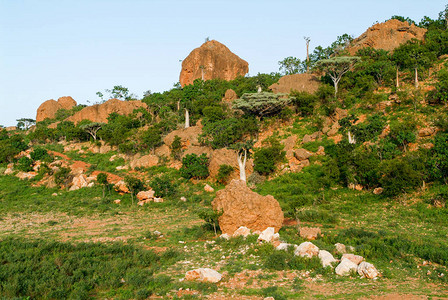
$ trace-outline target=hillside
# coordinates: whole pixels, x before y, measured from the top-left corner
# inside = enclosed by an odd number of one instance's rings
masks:
[[[143,99],[135,99],[121,86],[114,87],[109,100],[87,107],[79,106],[70,96],[44,102],[37,112],[39,122],[29,129],[23,124],[12,130],[0,130],[0,295],[5,298],[90,299],[307,299],[330,298],[357,299],[440,299],[448,297],[448,185],[448,60],[447,35],[443,18],[419,25],[425,39],[404,41],[392,49],[374,48],[356,38],[353,45],[336,42],[328,48],[317,48],[311,55],[311,74],[261,74],[249,77],[199,79],[162,93],[147,93]],[[192,72],[198,77],[199,65]]]

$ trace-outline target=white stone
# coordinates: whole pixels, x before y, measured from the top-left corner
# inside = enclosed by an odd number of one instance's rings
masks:
[[[362,276],[363,277],[370,279],[373,279],[379,276],[379,273],[373,264],[364,261],[360,263],[357,269],[358,274]]]
[[[198,269],[192,270],[187,272],[185,278],[187,280],[191,280],[207,282],[215,283],[219,282],[222,278],[222,274],[212,269],[208,268],[200,268]]]
[[[287,250],[290,246],[294,246],[292,244],[286,243],[280,243],[276,248],[276,250]]]
[[[227,240],[229,240],[230,236],[226,233],[222,234],[221,233],[220,238]]]
[[[244,226],[239,227],[235,232],[234,232],[232,236],[234,237],[241,236],[246,237],[251,234],[251,233],[250,229]]]
[[[320,250],[318,256],[321,261],[323,267],[327,267],[328,266],[332,267],[332,263],[337,262],[337,261],[330,252],[329,252],[325,250]]]
[[[310,242],[303,242],[297,247],[294,253],[297,256],[306,257],[311,258],[318,255],[319,253],[319,248],[312,243]]]
[[[186,202],[187,201],[186,197],[183,196],[179,199],[183,202]]]
[[[156,203],[160,203],[164,202],[164,199],[162,198],[157,198],[157,197],[152,200]]]
[[[345,245],[340,243],[337,243],[335,244],[336,250],[339,254],[343,254],[347,253],[346,247]]]
[[[357,265],[359,265],[365,259],[361,256],[347,253],[345,254],[343,254],[341,260],[344,259],[348,259],[350,260]]]
[[[336,267],[335,272],[337,275],[344,276],[349,276],[352,271],[357,271],[358,266],[350,260],[348,259],[342,259],[341,263]]]
[[[275,234],[275,228],[273,227],[269,227],[262,232],[261,233],[258,238],[259,241],[271,242],[272,241]]]

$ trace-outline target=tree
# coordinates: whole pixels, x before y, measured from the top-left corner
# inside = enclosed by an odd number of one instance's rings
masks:
[[[19,122],[17,124],[17,128],[21,130],[23,130],[21,129],[27,130],[33,125],[35,125],[36,121],[34,119],[28,118],[22,118],[15,121]]]
[[[265,116],[273,115],[280,112],[283,108],[291,102],[290,98],[285,97],[285,94],[277,94],[266,92],[262,92],[260,93],[246,93],[242,95],[240,99],[235,99],[233,106],[234,109],[240,109],[249,114],[253,114],[261,118]]]
[[[126,187],[128,188],[131,194],[131,198],[132,204],[133,206],[134,200],[134,196],[144,189],[144,185],[142,181],[140,179],[130,176],[126,176],[124,180],[125,182]]]
[[[209,160],[206,154],[204,153],[199,156],[195,154],[187,154],[182,160],[182,166],[180,169],[181,176],[187,179],[204,179],[209,176],[209,172],[208,168]]]
[[[99,173],[97,176],[97,180],[98,184],[102,185],[103,187],[103,192],[102,197],[105,198],[105,194],[106,188],[108,185],[108,177],[106,173]]]
[[[126,101],[129,101],[137,98],[137,96],[136,95],[129,92],[129,89],[120,85],[117,85],[112,88],[114,89],[106,89],[105,92],[109,93],[111,98],[114,98]],[[95,93],[104,101],[103,98],[104,95],[100,92]]]
[[[252,149],[254,142],[250,140],[249,141],[241,142],[234,145],[230,148],[237,150],[237,158],[239,169],[240,176],[240,180],[245,181],[245,183],[247,178],[246,175],[246,171],[245,171],[247,159],[250,155],[250,150]]]
[[[279,66],[279,70],[285,75],[297,74],[298,73],[303,73],[303,70],[301,64],[302,64],[301,60],[295,57],[290,56],[278,62]]]
[[[335,90],[334,96],[336,99],[338,90],[338,85],[343,75],[352,69],[355,64],[361,60],[360,57],[339,56],[341,57],[332,57],[334,58],[320,60],[317,64],[317,67],[328,75],[329,75],[333,82]]]
[[[101,129],[104,124],[103,123],[93,122],[91,123],[85,124],[80,126],[80,128],[92,136],[94,139],[95,141],[97,138],[97,132]]]
[[[304,37],[304,38],[306,42],[306,51],[307,55],[306,62],[306,72],[309,73],[310,60],[309,53],[309,49],[310,37]]]

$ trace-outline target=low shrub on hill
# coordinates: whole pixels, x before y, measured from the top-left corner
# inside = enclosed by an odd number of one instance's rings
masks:
[[[187,154],[182,160],[182,166],[180,170],[181,176],[187,179],[205,179],[209,174],[208,166],[209,160],[206,154],[201,154],[199,157],[195,154]]]

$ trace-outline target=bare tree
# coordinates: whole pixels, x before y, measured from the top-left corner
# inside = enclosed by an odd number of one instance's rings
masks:
[[[103,124],[104,123],[92,122],[94,123],[90,123],[80,126],[80,128],[90,134],[94,139],[95,140],[97,140],[97,132],[102,128]]]
[[[307,58],[306,62],[307,70],[306,72],[309,73],[309,66],[310,62],[309,53],[309,49],[310,37],[304,37],[304,38],[306,42],[306,46]]]

